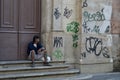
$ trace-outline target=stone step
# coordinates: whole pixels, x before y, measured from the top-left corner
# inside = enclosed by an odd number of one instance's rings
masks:
[[[0,68],[4,68],[13,67],[26,67],[31,66],[31,61],[27,60],[22,60],[24,61],[0,61]],[[62,64],[66,62],[64,61],[52,61],[49,63],[53,65],[54,64]],[[41,61],[35,61],[35,65],[38,66],[42,66],[43,62]]]
[[[12,74],[25,73],[29,73],[42,72],[48,72],[55,71],[68,70],[69,66],[70,65],[53,65],[51,66],[44,66],[30,67],[19,67],[5,68],[0,68],[0,75],[8,74]]]
[[[37,73],[32,73],[24,74],[26,73],[22,74],[14,74],[4,75],[0,75],[0,80],[41,80],[47,78],[48,79],[52,77],[58,77],[63,76],[61,77],[66,76],[71,76],[75,75],[79,73],[79,70],[75,69],[70,69],[72,70],[57,71],[51,72],[45,72],[39,73],[41,72]]]

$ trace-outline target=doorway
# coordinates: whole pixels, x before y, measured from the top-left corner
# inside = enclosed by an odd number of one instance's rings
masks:
[[[31,41],[33,36],[35,35],[39,35],[40,37],[40,33],[41,29],[40,27],[41,13],[41,0],[0,0],[0,31],[0,60],[21,60],[26,59],[27,53],[26,53],[28,41],[29,42]]]

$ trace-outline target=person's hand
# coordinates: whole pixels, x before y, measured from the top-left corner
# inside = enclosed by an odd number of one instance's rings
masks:
[[[47,53],[47,50],[44,50],[44,53]]]
[[[39,54],[41,51],[41,49],[39,49],[38,52]]]

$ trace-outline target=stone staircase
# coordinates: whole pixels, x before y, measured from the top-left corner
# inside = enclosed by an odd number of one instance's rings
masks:
[[[31,61],[1,61],[0,64],[0,80],[37,80],[48,79],[52,77],[54,78],[55,77],[59,77],[63,76],[61,77],[65,76],[63,77],[72,76],[78,74],[79,74],[79,70],[71,68],[71,66],[67,64],[66,65],[64,61],[53,61],[49,63],[53,66],[44,66],[43,67],[42,62],[38,61],[35,61],[35,67],[30,67],[31,65]]]

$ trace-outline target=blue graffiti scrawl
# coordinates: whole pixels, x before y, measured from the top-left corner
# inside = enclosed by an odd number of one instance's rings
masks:
[[[96,25],[95,26],[91,32],[94,32],[99,34],[100,32],[100,27]]]
[[[91,28],[90,30],[90,27],[87,26],[87,22],[84,21],[83,25],[82,25],[84,29],[85,34],[86,33],[90,32]]]
[[[68,20],[72,14],[72,9],[70,10],[66,7],[64,10],[64,14],[63,14]]]
[[[61,37],[54,37],[54,45],[52,46],[57,47],[63,47],[63,38]]]
[[[60,14],[58,7],[57,9],[56,7],[54,13],[55,19],[59,19],[60,15],[61,17],[61,12]]]
[[[83,4],[82,8],[87,7],[88,7],[88,5],[87,0],[85,0],[83,3]]]

